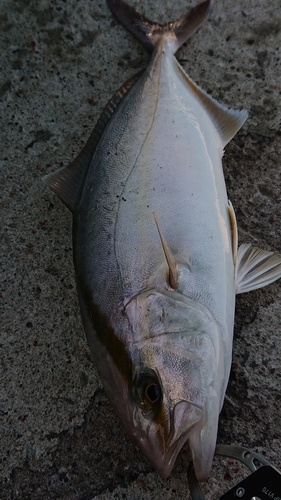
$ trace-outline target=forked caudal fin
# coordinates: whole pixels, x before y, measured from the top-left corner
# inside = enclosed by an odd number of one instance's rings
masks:
[[[187,41],[200,27],[206,21],[210,15],[213,7],[214,0],[206,0],[196,6],[188,12],[184,14],[174,21],[163,25],[151,22],[140,14],[123,0],[107,0],[108,5],[114,15],[145,47],[150,52],[159,46],[159,40],[164,38],[170,47],[172,52],[175,53],[183,43]],[[230,109],[219,103],[191,80],[181,69],[190,90],[198,99],[205,108],[219,134],[221,141],[223,147],[231,140],[246,120],[247,116],[247,110],[236,110]]]
[[[281,255],[266,251],[248,244],[242,244],[239,248],[237,253],[236,290],[236,294],[239,294],[260,288],[270,284],[281,277]]]
[[[107,0],[107,4],[116,18],[132,33],[133,33],[149,52],[152,52],[159,39],[165,34],[169,34],[174,53],[178,50],[181,45],[196,32],[209,16],[212,10],[214,0],[206,0],[199,4],[189,11],[174,21],[164,25],[157,24],[150,21],[138,13],[133,7],[129,5],[123,0]]]

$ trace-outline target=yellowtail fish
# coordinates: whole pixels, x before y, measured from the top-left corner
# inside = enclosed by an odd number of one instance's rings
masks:
[[[267,285],[281,276],[281,256],[244,244],[238,249],[235,213],[227,195],[221,161],[224,148],[243,124],[247,116],[246,110],[235,111],[220,104],[192,81],[174,57],[175,52],[207,19],[212,9],[213,0],[206,0],[176,20],[163,26],[150,22],[123,0],[106,0],[112,12],[139,40],[152,55],[147,68],[124,84],[107,105],[92,135],[76,160],[67,167],[46,177],[45,181],[73,213],[74,259],[78,292],[84,327],[93,358],[107,393],[128,434],[163,477],[169,476],[182,445],[188,441],[198,481],[209,476],[216,442],[218,421],[230,372],[235,304],[235,295]]]

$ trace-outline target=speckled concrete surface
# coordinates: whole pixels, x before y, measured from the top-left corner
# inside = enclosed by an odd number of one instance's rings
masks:
[[[73,159],[87,139],[103,107],[111,96],[128,77],[146,65],[148,56],[138,42],[113,19],[103,0],[2,0],[0,17],[1,55],[0,95],[1,105],[1,278],[0,401],[1,410],[0,499],[154,499],[189,499],[186,475],[188,452],[183,450],[169,480],[160,479],[126,437],[109,404],[99,382],[84,336],[77,301],[72,260],[71,214],[41,182],[41,177]],[[177,55],[190,76],[217,99],[232,107],[245,107],[251,112],[247,123],[228,147],[224,159],[225,174],[229,195],[237,214],[240,240],[281,253],[281,162],[280,157],[281,9],[280,0],[217,0],[211,19]],[[238,297],[232,373],[220,422],[218,442],[243,444],[262,452],[281,468],[281,379],[281,282],[267,288]],[[241,467],[227,460],[217,461],[210,479],[204,486],[207,499],[216,500],[240,476]],[[133,3],[147,16],[161,22],[176,17],[196,2],[164,0],[145,0]]]

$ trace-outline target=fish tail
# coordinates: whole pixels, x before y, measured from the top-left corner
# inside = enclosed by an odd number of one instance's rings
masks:
[[[179,49],[179,47],[191,37],[193,33],[197,31],[211,13],[214,0],[206,0],[196,6],[195,7],[172,22],[162,25],[151,22],[129,5],[123,0],[107,0],[108,5],[113,14],[129,31],[135,35],[140,42],[144,45],[148,52],[152,52],[155,46],[157,46],[159,40],[165,36],[171,45],[174,53]]]

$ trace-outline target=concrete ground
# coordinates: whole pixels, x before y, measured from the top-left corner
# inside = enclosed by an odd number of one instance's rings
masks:
[[[139,43],[114,20],[103,0],[2,0],[0,17],[1,59],[0,89],[1,113],[1,269],[0,406],[1,410],[0,499],[65,500],[112,499],[189,499],[186,471],[189,458],[186,447],[181,453],[170,478],[162,481],[127,438],[105,395],[98,378],[85,340],[77,300],[72,259],[71,215],[59,200],[42,184],[41,177],[72,160],[86,141],[107,101],[125,80],[147,64],[148,56]],[[281,0],[217,0],[211,19],[178,53],[178,57],[192,78],[215,97],[229,106],[248,108],[250,116],[244,127],[227,147],[224,159],[225,176],[229,194],[237,214],[240,240],[281,253],[281,145],[280,109],[281,67]],[[281,282],[238,297],[232,371],[219,427],[218,442],[243,444],[260,452],[281,469],[281,304]],[[216,459],[210,479],[203,487],[209,500],[215,500],[241,477],[242,467],[233,461]],[[184,0],[131,0],[148,17],[162,22],[175,18],[196,2]]]

